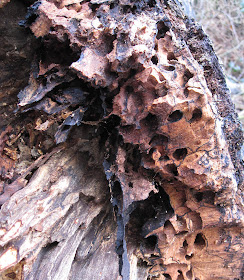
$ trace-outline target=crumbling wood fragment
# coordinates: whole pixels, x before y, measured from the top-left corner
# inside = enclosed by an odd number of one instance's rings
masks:
[[[5,19],[10,16],[12,35],[10,42],[1,46],[3,59],[10,67],[0,71],[3,79],[0,108],[2,114],[0,137],[0,267],[2,279],[47,280],[85,279],[143,280],[158,279],[177,280],[244,279],[244,248],[243,161],[241,154],[243,135],[227,89],[220,66],[207,37],[199,26],[184,15],[177,1],[81,1],[69,0],[36,2],[25,12],[25,4],[14,0],[1,9],[0,25],[5,43],[9,34]],[[18,33],[21,29],[17,23],[21,20],[23,35],[20,40]]]

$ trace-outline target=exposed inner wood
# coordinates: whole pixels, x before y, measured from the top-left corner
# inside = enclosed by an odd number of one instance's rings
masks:
[[[244,279],[244,248],[243,161],[241,154],[243,136],[219,64],[207,37],[197,24],[186,18],[175,1],[81,1],[69,0],[36,2],[26,11],[26,4],[13,0],[0,10],[2,17],[0,27],[5,42],[10,37],[5,18],[10,17],[12,36],[2,47],[0,54],[10,67],[0,71],[3,78],[0,96],[0,111],[2,115],[0,137],[0,265],[2,279],[64,279],[121,279],[126,280],[139,279],[196,280],[225,279]],[[17,24],[20,18],[25,29]],[[24,36],[18,38],[21,29]]]

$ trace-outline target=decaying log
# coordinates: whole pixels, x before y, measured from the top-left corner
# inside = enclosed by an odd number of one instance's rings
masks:
[[[13,0],[1,9],[0,29],[2,34],[1,57],[1,83],[0,104],[1,120],[0,143],[0,263],[1,279],[51,280],[82,279],[124,279],[164,279],[179,280],[244,279],[244,264],[243,143],[243,134],[229,95],[221,69],[208,38],[194,21],[185,16],[177,0],[111,1],[96,0],[86,1],[64,0],[44,0],[32,3]]]

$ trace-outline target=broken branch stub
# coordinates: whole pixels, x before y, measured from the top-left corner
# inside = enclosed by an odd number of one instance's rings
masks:
[[[229,96],[220,67],[207,37],[198,25],[186,18],[175,1],[118,1],[43,1],[30,7],[25,24],[41,42],[34,61],[36,66],[31,71],[29,83],[24,89],[20,89],[16,122],[20,125],[29,121],[29,143],[24,137],[24,132],[14,123],[0,135],[1,159],[9,158],[8,150],[16,148],[16,157],[12,157],[9,165],[12,172],[11,182],[7,182],[8,176],[2,171],[1,217],[0,240],[0,269],[5,270],[19,262],[25,279],[63,279],[170,279],[174,280],[243,279],[243,229],[244,221],[243,194],[243,164],[240,151],[242,145],[243,135]],[[25,167],[21,149],[30,154]],[[61,149],[54,152],[55,142]]]

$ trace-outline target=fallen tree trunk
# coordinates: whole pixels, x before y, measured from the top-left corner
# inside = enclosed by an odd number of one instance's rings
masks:
[[[0,214],[0,268],[3,279],[169,279],[175,280],[240,279],[244,278],[243,215],[243,159],[241,155],[243,136],[220,66],[207,37],[199,26],[183,14],[177,1],[80,1],[68,0],[35,2],[28,10],[24,21],[25,4],[14,0],[1,9],[0,29],[3,35],[1,71],[1,96],[0,173],[1,177]],[[22,18],[21,27],[17,24]]]

